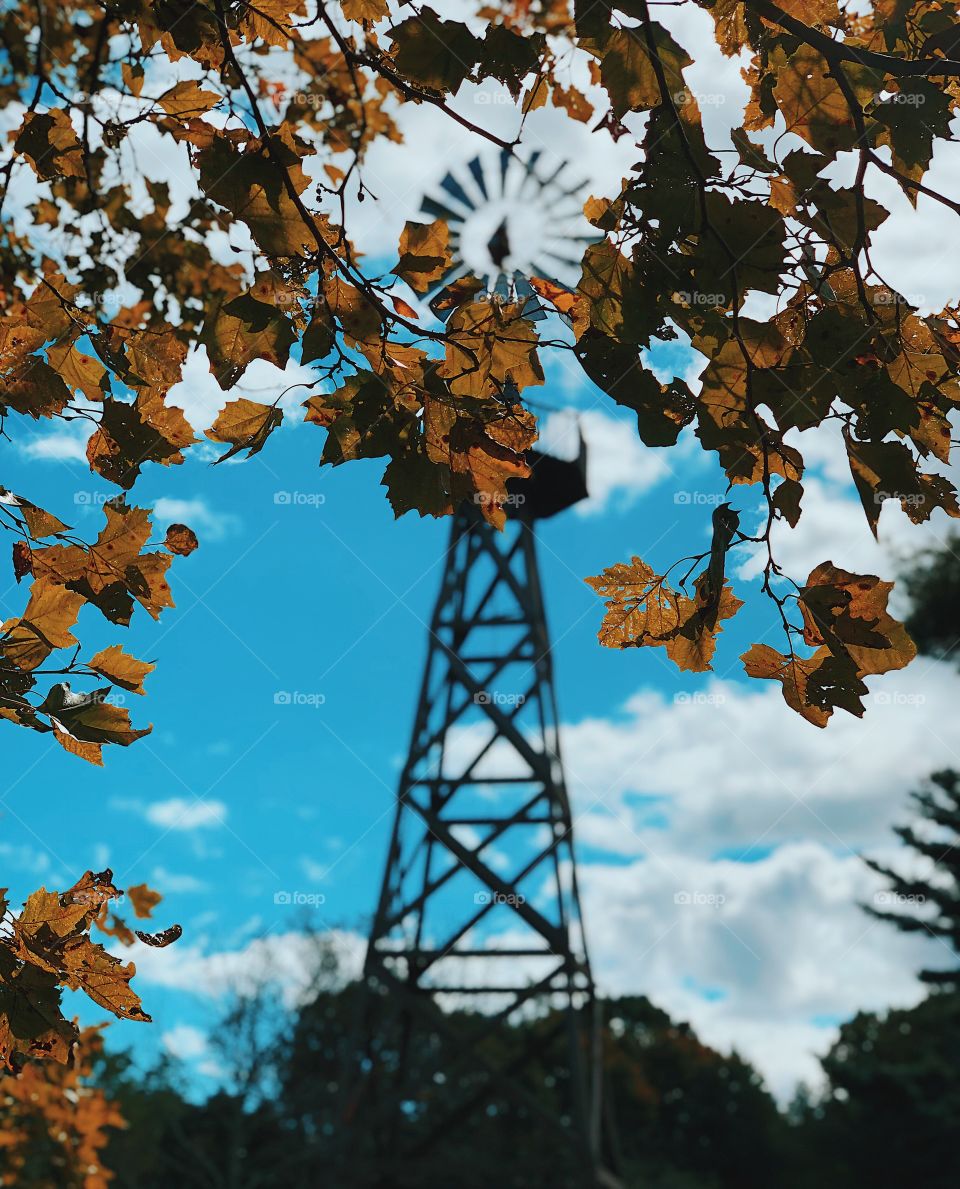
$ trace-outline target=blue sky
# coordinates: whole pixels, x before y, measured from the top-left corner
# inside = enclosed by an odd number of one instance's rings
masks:
[[[313,924],[338,931],[348,968],[355,965],[379,883],[399,766],[405,753],[449,524],[408,516],[395,522],[373,462],[319,469],[322,430],[289,422],[258,458],[216,467],[201,459],[167,470],[147,467],[135,498],[196,526],[202,547],[174,569],[175,609],[155,623],[137,615],[125,646],[157,664],[144,699],[128,697],[136,721],[154,723],[154,733],[128,749],[108,749],[105,769],[88,767],[37,735],[8,729],[1,850],[15,902],[39,883],[65,887],[87,867],[112,866],[121,885],[146,881],[165,893],[157,924],[182,923],[183,941],[159,954],[138,946],[139,987],[156,1025],[112,1027],[111,1042],[134,1047],[144,1061],[164,1045],[192,1059],[199,1091],[215,1072],[201,1039],[242,965],[281,951],[296,968],[302,911],[274,901],[284,890],[315,898]],[[791,974],[776,979],[749,912],[763,912],[762,896],[748,890],[746,916],[689,920],[670,901],[684,887],[735,903],[748,867],[766,876],[778,899],[804,916],[808,898],[848,884],[842,940],[856,945],[861,922],[853,901],[869,886],[852,854],[865,840],[880,843],[900,792],[896,773],[871,807],[870,772],[863,773],[864,795],[843,817],[818,824],[778,798],[755,797],[756,777],[769,786],[781,732],[801,797],[821,754],[829,783],[850,783],[833,742],[789,713],[776,689],[745,682],[737,657],[774,625],[756,580],[736,582],[748,604],[721,636],[715,675],[679,674],[655,650],[615,653],[596,644],[602,605],[581,578],[634,553],[659,566],[706,547],[711,505],[725,490],[719,470],[689,440],[664,460],[637,444],[632,420],[555,362],[542,401],[582,409],[598,498],[539,527],[540,554],[584,873],[585,899],[599,981],[606,989],[647,991],[664,1007],[705,1026],[762,975],[791,1000]],[[94,533],[109,489],[75,458],[40,457],[75,450],[67,434],[18,450],[5,446],[6,484]],[[792,1016],[805,1036],[830,1033],[847,1000],[828,985]],[[898,939],[883,936],[884,964],[900,971],[901,994],[911,994],[910,966]],[[733,1015],[712,1039],[763,1050]],[[81,622],[89,648],[117,637],[89,608]],[[551,440],[567,449],[577,421],[561,416],[551,422]],[[646,882],[671,892],[664,917]],[[752,492],[733,497],[749,526]],[[703,931],[723,947],[703,960]],[[642,958],[652,945],[661,957],[649,973]],[[5,613],[13,613],[20,593],[7,589]],[[736,813],[753,798],[755,811],[739,824]],[[824,887],[808,886],[819,865]],[[291,998],[300,972],[291,968]]]
[[[158,662],[145,699],[129,697],[136,721],[154,723],[154,733],[94,770],[39,736],[2,724],[6,764],[0,783],[0,860],[15,904],[41,883],[62,889],[88,867],[112,866],[121,885],[148,881],[164,893],[157,924],[182,923],[184,939],[163,952],[136,946],[137,985],[156,1024],[112,1026],[109,1043],[133,1046],[145,1062],[164,1047],[188,1059],[198,1091],[213,1084],[217,1072],[203,1036],[244,971],[267,962],[294,1003],[310,965],[297,910],[273,901],[280,890],[324,898],[313,921],[334,931],[346,964],[355,966],[379,882],[398,771],[406,749],[448,525],[409,516],[395,523],[374,462],[320,471],[321,430],[296,424],[297,393],[284,401],[289,420],[257,459],[213,468],[204,449],[179,468],[146,467],[134,499],[196,529],[202,547],[172,570],[176,607],[156,624],[140,612],[125,637],[86,608],[80,623],[88,651],[119,638],[134,655]],[[680,675],[654,650],[608,653],[595,642],[603,605],[581,579],[635,553],[657,567],[707,547],[711,508],[725,484],[687,431],[676,452],[645,451],[630,419],[558,358],[534,399],[579,409],[592,454],[592,504],[541,526],[540,558],[553,640],[564,749],[582,860],[581,885],[595,971],[604,991],[644,993],[719,1048],[736,1047],[757,1064],[781,1098],[818,1071],[815,1059],[854,1010],[915,1003],[923,993],[912,972],[945,956],[937,945],[870,922],[856,905],[878,889],[859,853],[896,858],[889,827],[903,816],[907,790],[931,769],[959,762],[955,721],[960,679],[950,666],[924,661],[873,682],[863,722],[839,714],[823,733],[791,714],[774,685],[746,682],[737,657],[773,624],[748,556],[733,563],[736,592],[749,602],[721,635],[714,675]],[[879,545],[869,535],[839,444],[815,430],[798,442],[808,462],[804,513],[797,531],[777,534],[778,555],[796,579],[824,560],[890,578],[910,550],[945,539],[942,518],[918,532],[893,505],[884,508]],[[479,147],[437,110],[426,104],[404,116],[414,146],[378,145],[365,163],[364,182],[381,198],[350,209],[354,238],[373,265],[391,266],[399,231],[453,161],[464,163]],[[4,484],[92,534],[110,487],[88,472],[78,434],[29,424],[1,446]],[[874,257],[897,286],[931,308],[956,295],[960,238],[922,198],[914,212],[895,186],[876,193],[896,213],[877,238]],[[523,140],[554,161],[572,156],[590,180],[583,194],[612,194],[637,153],[628,136],[617,144],[546,108],[527,119]],[[722,144],[746,96],[737,63],[723,59],[708,36],[709,14],[662,10],[697,61],[687,74],[714,143]],[[142,123],[136,128],[137,173],[173,183],[174,211],[191,196],[182,153]],[[192,357],[171,398],[202,431],[225,400],[201,355]],[[517,113],[489,81],[458,96],[460,110],[509,136]],[[288,384],[310,378],[294,363],[282,373],[258,361],[233,394],[271,400]],[[960,184],[959,155],[939,153],[932,184],[949,192]],[[657,367],[694,378],[698,365],[676,349],[656,356]],[[15,184],[9,206],[23,231],[35,184]],[[751,529],[755,497],[740,491],[732,500]],[[3,615],[19,612],[24,591],[2,590]],[[550,421],[553,442],[573,425],[561,416]],[[0,130],[16,127],[23,115],[10,106]],[[152,95],[176,78],[151,78]]]

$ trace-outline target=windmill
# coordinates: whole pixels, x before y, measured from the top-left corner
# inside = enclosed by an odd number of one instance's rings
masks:
[[[600,1077],[598,1004],[582,918],[573,842],[573,822],[560,752],[552,659],[537,559],[535,524],[585,499],[585,449],[581,437],[578,457],[569,461],[531,451],[531,477],[510,482],[506,529],[499,531],[468,503],[454,513],[439,594],[429,626],[428,650],[408,755],[401,776],[385,871],[369,938],[358,1039],[349,1046],[351,1090],[345,1119],[369,1133],[390,1170],[377,1185],[420,1184],[402,1178],[427,1153],[454,1141],[458,1130],[484,1114],[513,1112],[549,1135],[578,1186],[616,1185]],[[537,173],[539,153],[524,162],[503,153],[494,161],[473,159],[460,179],[449,172],[440,185],[444,196],[423,201],[424,214],[446,219],[457,254],[437,293],[467,271],[482,278],[486,292],[526,303],[524,316],[544,317],[525,275],[549,275],[575,263],[569,244],[596,238],[576,231],[581,209],[560,168],[543,177]],[[536,1021],[517,1043],[517,1020]]]

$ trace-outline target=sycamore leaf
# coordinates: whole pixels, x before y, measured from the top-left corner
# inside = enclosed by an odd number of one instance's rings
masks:
[[[168,527],[164,543],[165,547],[169,552],[182,556],[188,556],[197,549],[199,544],[196,534],[186,524],[174,523]]]
[[[182,464],[184,460],[182,449],[195,442],[194,434],[179,408],[166,404],[162,395],[154,390],[139,394],[133,404],[108,398],[104,402],[100,426],[88,440],[86,451],[91,468],[124,489],[132,488],[144,462],[155,462],[163,465]]]
[[[390,30],[396,69],[406,78],[420,86],[439,92],[455,93],[482,56],[482,44],[462,22],[444,20],[430,7],[424,6],[418,16],[409,18]]]
[[[533,325],[522,316],[520,303],[502,305],[486,300],[457,308],[449,318],[445,360],[438,367],[438,375],[447,380],[451,392],[457,396],[491,397],[498,398],[544,382],[544,376],[537,354],[537,336]]]
[[[606,602],[606,610],[598,637],[603,646],[617,649],[663,645],[670,659],[682,670],[696,672],[708,671],[715,648],[720,621],[732,617],[743,604],[725,584],[717,594],[708,593],[706,570],[698,582],[696,599],[670,589],[663,576],[658,575],[637,556],[628,563],[618,563],[586,581]]]
[[[25,541],[16,541],[13,545],[13,567],[15,579],[19,585],[23,577],[33,573],[32,554],[29,544]]]
[[[137,660],[128,654],[118,645],[112,645],[93,656],[86,666],[103,676],[114,684],[138,694],[144,695],[143,682],[147,675],[155,669],[155,665]]]
[[[152,947],[159,948],[164,948],[180,939],[184,929],[178,924],[174,924],[166,929],[155,933],[149,933],[139,930],[135,931],[136,937],[142,942]]]
[[[29,159],[39,177],[44,180],[67,177],[84,178],[83,148],[74,129],[68,113],[60,109],[53,109],[45,113],[27,112],[14,144],[15,151],[24,155]]]
[[[218,415],[213,425],[205,435],[212,440],[229,445],[230,449],[216,461],[223,462],[245,449],[248,458],[260,452],[270,434],[283,422],[283,411],[272,405],[267,405],[244,398],[228,402]]]
[[[389,10],[387,0],[342,0],[341,7],[344,15],[348,20],[360,22],[374,23],[387,16]]]
[[[75,623],[84,600],[82,596],[54,583],[45,577],[39,577],[32,583],[29,601],[22,616],[4,624],[0,647],[8,660],[20,669],[29,670],[36,668],[56,649],[69,647],[77,642],[71,630]]]
[[[162,900],[162,895],[144,883],[130,886],[126,890],[126,894],[134,908],[135,915],[141,919],[149,918],[157,904]]]
[[[394,271],[416,291],[422,293],[442,278],[452,265],[452,258],[449,245],[449,230],[446,222],[439,219],[430,224],[423,224],[407,221],[401,234],[399,246],[399,262]]]
[[[814,657],[807,659],[782,654],[769,645],[755,644],[741,657],[747,675],[754,678],[776,680],[781,683],[784,699],[789,706],[815,726],[825,727],[833,710],[812,703],[808,699],[807,692],[810,675],[828,653],[826,649],[821,650]]]
[[[194,79],[177,83],[160,97],[158,101],[163,110],[172,116],[181,117],[201,115],[217,105],[222,97],[214,92],[204,90]]]
[[[64,982],[69,988],[83,990],[89,998],[121,1019],[150,1022],[151,1017],[143,1010],[140,999],[129,984],[136,971],[134,963],[125,964],[85,936],[68,940],[61,953],[61,959]]]

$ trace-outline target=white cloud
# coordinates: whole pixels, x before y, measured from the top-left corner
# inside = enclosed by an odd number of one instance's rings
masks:
[[[217,827],[225,824],[228,811],[227,807],[222,801],[197,799],[193,801],[178,797],[146,804],[126,799],[114,799],[111,803],[112,807],[141,815],[150,823],[163,829],[176,830],[190,830],[198,828]]]
[[[675,851],[623,867],[583,864],[580,875],[592,954],[602,990],[622,994],[642,992],[677,1018],[689,1020],[705,1042],[724,1050],[735,1048],[758,1066],[776,1095],[788,1100],[800,1078],[814,1084],[821,1077],[815,1053],[823,1052],[836,1036],[835,1022],[862,1010],[911,1005],[924,996],[913,970],[931,958],[929,942],[899,935],[886,924],[872,920],[857,906],[877,889],[877,879],[855,855],[838,855],[819,843],[788,844],[757,863],[709,862]]]
[[[816,1057],[836,1035],[835,1023],[858,1010],[913,1004],[924,994],[914,972],[924,965],[943,965],[947,953],[935,940],[902,937],[858,908],[880,884],[859,857],[865,852],[896,864],[906,857],[889,830],[910,813],[906,794],[934,768],[960,764],[954,729],[960,677],[952,667],[921,658],[904,672],[873,679],[864,720],[840,713],[821,732],[787,710],[777,686],[712,678],[673,699],[649,689],[640,690],[612,718],[588,718],[562,726],[562,744],[581,864],[580,880],[595,971],[602,989],[614,993],[644,992],[676,1018],[689,1019],[705,1041],[722,1049],[735,1047],[756,1064],[778,1095],[788,1099],[798,1078],[817,1079]],[[479,751],[486,736],[481,725],[464,728],[447,742],[450,769]],[[478,777],[510,774],[509,757],[494,747],[476,771]],[[673,902],[681,894],[725,897],[719,905]]]
[[[207,890],[209,885],[204,881],[192,875],[172,872],[161,866],[157,866],[153,871],[151,877],[151,884],[164,895],[182,893],[199,893]]]
[[[191,946],[178,943],[175,950],[158,950],[140,943],[123,952],[136,960],[138,981],[179,990],[204,998],[218,1000],[232,993],[252,993],[267,984],[275,984],[286,1007],[294,1007],[309,1000],[315,987],[326,946],[332,946],[337,956],[340,973],[344,979],[358,977],[367,943],[358,934],[335,930],[318,937],[302,932],[267,933],[231,950],[208,952],[199,944]]]
[[[161,1039],[164,1048],[172,1055],[182,1060],[194,1060],[205,1055],[208,1050],[208,1043],[206,1035],[199,1029],[190,1025],[180,1024],[164,1032]]]
[[[801,518],[793,530],[784,521],[775,522],[772,533],[773,555],[786,574],[802,584],[815,565],[828,560],[845,569],[895,579],[907,559],[924,548],[941,546],[952,531],[953,521],[941,510],[935,510],[929,521],[915,526],[895,498],[883,501],[878,527],[878,540],[872,536],[859,498],[854,488],[842,438],[833,426],[825,425],[803,432],[788,435],[788,441],[799,449],[808,468],[803,480],[804,493]],[[766,551],[757,545],[737,549],[739,577],[752,579],[762,572]],[[960,467],[945,467],[932,459],[925,462],[923,469],[948,476],[954,484],[960,480]],[[752,532],[759,526],[745,521],[745,531]]]
[[[186,830],[204,827],[218,827],[225,824],[228,810],[226,805],[220,801],[205,801],[199,800],[191,802],[183,798],[172,798],[166,801],[156,802],[146,807],[145,817],[153,824],[164,828]]]
[[[79,422],[66,427],[58,425],[54,428],[46,426],[37,429],[28,441],[19,441],[19,448],[26,457],[35,461],[68,462],[79,462],[87,467],[86,445],[93,427],[87,422]],[[21,424],[20,430],[30,432],[30,427]]]
[[[618,418],[596,409],[578,413],[551,413],[541,424],[540,448],[563,459],[575,457],[579,447],[579,434],[581,430],[587,446],[587,486],[590,497],[576,506],[578,514],[588,516],[601,514],[611,506],[627,507],[636,501],[642,494],[673,473],[664,452],[647,448],[638,438],[633,419]]]
[[[223,512],[211,508],[205,499],[199,498],[188,499],[161,497],[154,502],[153,509],[154,519],[158,526],[163,526],[178,522],[185,523],[194,530],[203,541],[216,541],[221,540],[235,532],[240,523],[239,517],[231,513]]]

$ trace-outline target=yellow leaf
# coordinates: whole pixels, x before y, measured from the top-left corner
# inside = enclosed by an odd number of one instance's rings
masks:
[[[86,666],[101,674],[114,684],[138,694],[144,695],[143,682],[147,675],[155,669],[155,665],[137,660],[128,654],[118,645],[112,645],[93,656]]]

